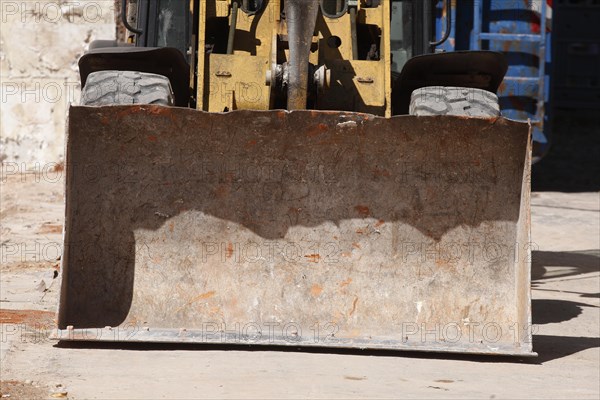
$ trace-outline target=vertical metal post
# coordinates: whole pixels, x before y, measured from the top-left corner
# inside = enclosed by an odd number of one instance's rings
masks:
[[[352,6],[354,7],[350,7],[349,11],[351,27],[352,54],[353,60],[359,60],[358,50],[357,27],[357,7]]]
[[[481,5],[480,0],[474,0],[474,7],[473,11],[474,17],[472,34],[471,43],[471,49],[476,50],[481,50],[481,45],[480,35],[482,28],[481,26],[482,22],[482,9]]]
[[[237,24],[237,18],[238,10],[239,6],[237,0],[233,0],[232,4],[231,21],[229,30],[228,35],[227,50],[227,54],[233,54],[234,41],[235,37],[235,32]]]
[[[285,7],[290,54],[288,64],[289,68],[288,89],[288,98],[287,105],[289,110],[305,109],[307,104],[309,58],[310,48],[315,27],[319,7],[319,3],[314,0],[286,0]]]

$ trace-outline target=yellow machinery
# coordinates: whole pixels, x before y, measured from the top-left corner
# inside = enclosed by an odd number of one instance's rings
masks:
[[[287,109],[303,109],[307,107],[307,96],[311,103],[311,108],[325,110],[337,109],[372,113],[376,115],[391,117],[391,71],[389,42],[390,2],[385,2],[379,6],[346,13],[339,18],[329,19],[319,12],[319,2],[290,2],[284,11],[297,18],[297,22],[312,22],[305,25],[299,24],[291,29],[282,19],[280,1],[270,1],[261,14],[248,15],[240,11],[231,49],[223,54],[214,53],[199,62],[199,69],[205,71],[204,75],[199,77],[197,108],[212,112],[220,112],[224,110],[249,109],[267,110],[275,107],[286,108],[284,85],[290,85],[293,95],[288,97]],[[208,2],[202,2],[200,12],[206,19],[201,19],[200,26],[206,27],[205,20],[229,16],[229,1],[215,1],[215,8],[207,7]],[[357,30],[368,37],[370,43],[376,46],[370,60],[367,55],[361,59],[352,52],[357,52]],[[206,43],[210,31],[201,28],[199,34],[200,43]],[[298,62],[294,64],[290,57],[295,50]],[[355,23],[351,24],[351,15],[355,15]],[[320,34],[312,35],[316,29]]]
[[[67,153],[65,249],[62,261],[62,285],[56,339],[263,344],[532,355],[530,323],[529,176],[530,154],[529,126],[501,118],[495,93],[507,68],[502,56],[493,52],[433,53],[446,34],[438,35],[431,29],[432,8],[422,1],[350,0],[202,0],[198,1],[140,0],[122,4],[133,44],[96,42],[81,60],[82,105],[70,108]]]

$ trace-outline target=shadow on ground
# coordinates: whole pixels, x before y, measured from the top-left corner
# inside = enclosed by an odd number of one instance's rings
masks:
[[[554,323],[559,323],[575,319],[581,315],[584,308],[594,308],[598,310],[598,306],[581,302],[556,299],[533,299],[532,304],[532,320],[534,327],[534,349],[539,355],[535,362],[542,363],[574,354],[587,349],[600,347],[600,337],[584,337],[535,335],[536,326]],[[547,280],[560,281],[584,279],[581,275],[600,271],[600,250],[596,249],[570,252],[534,251],[532,255],[532,288],[537,291],[546,292],[558,292],[578,295],[583,300],[600,298],[600,292],[590,293],[549,289],[541,287],[543,282]]]
[[[558,323],[571,320],[579,316],[582,312],[583,307],[598,308],[598,307],[584,303],[562,300],[534,299],[532,302],[532,319],[534,325],[540,325],[554,323]]]
[[[534,335],[533,344],[534,342],[534,349],[538,354],[538,356],[535,360],[536,363],[542,364],[546,362],[565,357],[588,349],[600,347],[600,337],[577,337],[563,336],[541,335]]]
[[[62,349],[76,349],[150,351],[198,351],[202,352],[215,351],[228,351],[257,352],[323,354],[374,357],[385,357],[419,359],[453,360],[481,363],[541,364],[553,360],[565,357],[587,349],[600,347],[600,338],[541,335],[533,335],[534,351],[538,352],[538,357],[529,357],[498,355],[475,355],[452,353],[435,353],[393,350],[349,349],[314,347],[294,347],[272,346],[219,344],[163,343],[125,343],[103,342],[72,342],[62,341],[53,346]]]
[[[578,279],[577,276],[583,274],[600,271],[600,249],[592,249],[586,250],[569,252],[537,251],[532,251],[532,287],[536,288],[541,283],[546,279],[567,278]],[[599,294],[595,294],[591,296],[597,298]]]
[[[584,279],[581,275],[600,271],[600,250],[593,249],[571,252],[533,251],[532,256],[532,288],[537,291],[544,292],[557,292],[577,295],[583,300],[600,298],[600,292],[591,293],[551,289],[541,287],[544,280],[562,281]],[[541,325],[551,323],[558,323],[570,320],[580,315],[583,307],[598,307],[587,303],[564,300],[536,299],[532,301],[533,324]]]
[[[419,359],[441,359],[493,363],[536,363],[537,357],[508,356],[504,355],[478,355],[454,353],[428,352],[423,352],[400,350],[386,350],[314,347],[277,346],[271,345],[225,344],[172,343],[110,342],[92,342],[60,341],[53,347],[68,349],[89,349],[143,351],[233,351],[288,353],[323,354],[374,357],[412,358]]]

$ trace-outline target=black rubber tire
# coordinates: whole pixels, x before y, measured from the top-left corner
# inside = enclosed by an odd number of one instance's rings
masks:
[[[475,117],[486,118],[500,116],[500,110],[498,98],[495,94],[485,90],[472,88],[455,87],[431,86],[421,88],[412,92],[409,110],[409,114],[417,116],[448,115]]]
[[[150,104],[170,106],[174,105],[174,95],[168,78],[164,76],[155,74],[132,71],[120,71],[109,70],[93,72],[89,75],[82,91],[80,104],[90,106],[120,105],[143,104]]]

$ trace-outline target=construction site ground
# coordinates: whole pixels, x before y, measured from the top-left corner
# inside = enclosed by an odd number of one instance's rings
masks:
[[[250,346],[164,345],[109,343],[68,343],[49,340],[47,336],[53,326],[57,307],[64,207],[64,171],[49,169],[32,173],[3,173],[0,203],[2,254],[0,275],[1,371],[0,391],[3,398],[135,399],[148,398],[549,398],[581,398],[598,399],[600,395],[600,197],[597,191],[578,192],[534,191],[532,195],[532,233],[533,247],[532,270],[533,346],[539,357],[525,358],[375,351],[283,348]]]

